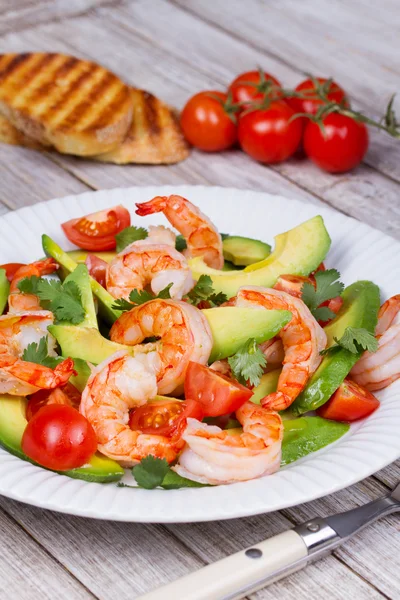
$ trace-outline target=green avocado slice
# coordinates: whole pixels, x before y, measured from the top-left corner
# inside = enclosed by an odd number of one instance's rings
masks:
[[[5,269],[0,269],[0,315],[2,315],[4,311],[7,304],[10,288],[10,284],[7,278]]]
[[[223,254],[225,259],[236,266],[247,266],[263,260],[269,256],[271,252],[271,245],[256,239],[239,236],[229,236],[223,240]]]
[[[324,329],[328,337],[327,348],[334,344],[334,338],[340,339],[348,326],[367,329],[370,333],[374,333],[377,322],[377,317],[380,305],[379,287],[370,281],[358,281],[347,287],[343,293],[343,304],[337,316]],[[362,353],[354,354],[343,348],[333,353],[326,355],[304,390],[290,407],[291,411],[297,415],[316,409],[326,403],[343,381],[359,358]]]
[[[256,286],[273,287],[279,275],[287,273],[306,276],[315,269],[325,258],[330,247],[331,241],[322,217],[318,215],[290,230],[275,237],[275,251],[264,260],[250,265],[240,271],[220,271],[207,266],[200,256],[189,260],[193,276],[197,281],[203,274],[211,277],[215,291],[225,293],[229,298],[235,295],[241,286]]]
[[[61,354],[66,357],[70,356],[97,365],[116,352],[123,350],[134,353],[134,346],[126,346],[111,341],[102,336],[97,329],[74,326],[56,325],[50,325],[48,328],[49,332],[55,337],[61,349]]]
[[[23,397],[0,395],[0,445],[10,453],[26,461],[33,462],[24,453],[21,447],[21,441],[27,422],[25,415],[27,400]],[[59,473],[73,478],[80,479],[91,482],[104,483],[118,481],[124,475],[124,471],[117,462],[99,454],[93,456],[88,464],[76,469],[61,472]]]

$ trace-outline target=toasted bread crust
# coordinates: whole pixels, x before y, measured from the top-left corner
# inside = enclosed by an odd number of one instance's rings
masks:
[[[0,55],[0,112],[18,129],[44,146],[54,146],[59,152],[81,155],[92,155],[109,151],[117,147],[125,137],[132,119],[132,102],[129,89],[118,77],[95,63],[60,54],[42,53]]]
[[[125,139],[119,147],[110,152],[95,157],[98,161],[120,164],[134,163],[151,164],[170,164],[184,160],[189,155],[189,149],[180,128],[177,116],[171,108],[153,95],[143,90],[131,88],[131,93],[133,108],[133,116],[132,123]]]

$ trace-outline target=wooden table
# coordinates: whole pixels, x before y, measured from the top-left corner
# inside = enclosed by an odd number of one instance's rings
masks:
[[[372,114],[380,113],[392,92],[398,90],[400,49],[399,37],[400,13],[397,0],[381,0],[380,4],[362,0],[282,0],[278,2],[255,0],[134,0],[128,1],[93,0],[0,0],[0,50],[5,52],[39,50],[64,52],[97,60],[118,73],[131,84],[148,89],[179,108],[191,94],[202,89],[224,88],[238,73],[261,65],[288,85],[295,85],[305,72],[335,77],[348,91],[354,105]],[[0,598],[37,599],[73,599],[92,598],[130,600],[143,592],[283,530],[309,517],[354,507],[387,491],[400,477],[399,462],[356,485],[324,499],[278,513],[233,521],[187,525],[147,525],[100,522],[53,513],[0,498]],[[127,166],[120,167],[0,145],[0,214],[19,207],[68,194],[119,186],[186,183],[234,186],[282,194],[319,205],[326,204],[400,238],[400,146],[386,136],[371,132],[372,145],[363,164],[355,172],[336,177],[319,171],[308,162],[298,159],[273,167],[260,166],[238,151],[213,156],[194,152],[186,162],[170,167]],[[326,559],[258,593],[250,598],[290,600],[361,598],[400,598],[400,540],[398,519],[394,515],[374,525]]]

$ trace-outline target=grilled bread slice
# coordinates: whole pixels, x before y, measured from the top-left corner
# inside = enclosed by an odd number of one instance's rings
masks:
[[[95,63],[60,54],[46,53],[0,54],[0,113],[23,134],[45,146],[52,146],[60,152],[85,156],[94,155],[110,151],[119,146],[126,136],[132,120],[132,102],[129,88],[115,75]]]
[[[184,160],[189,155],[189,149],[179,125],[177,117],[173,109],[151,94],[142,90],[130,88],[133,108],[133,119],[125,139],[120,146],[110,152],[97,156],[95,160],[119,164],[135,163],[150,164],[167,164],[174,163]]]
[[[12,145],[22,146],[28,148],[38,150],[45,150],[46,148],[36,141],[26,135],[22,132],[15,128],[4,116],[0,115],[0,142]]]

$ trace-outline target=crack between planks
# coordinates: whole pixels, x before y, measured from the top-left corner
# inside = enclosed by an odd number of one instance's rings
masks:
[[[98,596],[97,596],[80,580],[56,557],[34,536],[32,532],[31,532],[10,513],[7,509],[0,505],[0,510],[8,520],[15,524],[19,528],[38,546],[39,546],[48,557],[57,564],[76,582],[87,592],[90,597],[96,600],[100,600]]]

